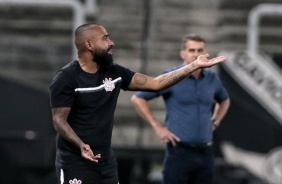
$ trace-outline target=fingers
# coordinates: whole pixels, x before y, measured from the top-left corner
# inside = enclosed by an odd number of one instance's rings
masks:
[[[168,130],[164,127],[160,128],[162,129],[159,129],[157,133],[163,143],[167,144],[170,143],[174,146],[176,146],[177,142],[181,141],[179,140],[181,139],[174,134]]]
[[[209,61],[207,62],[211,63],[215,63],[214,64],[222,62],[226,60],[226,57],[224,56],[220,56],[213,58],[209,60],[207,59],[209,55],[210,54],[203,54],[205,55],[201,55],[198,57],[198,61],[199,60],[203,62]]]
[[[200,67],[207,68],[217,64],[225,61],[226,59],[226,57],[225,56],[221,56],[214,58],[208,60],[208,59],[204,57],[204,55],[201,55],[203,56],[199,58],[198,60],[198,64]]]
[[[176,146],[177,142],[181,141],[180,140],[177,136],[171,133],[171,134],[163,138],[162,137],[162,142],[166,144],[169,143],[170,143],[174,146]]]
[[[166,144],[169,142],[168,139],[162,139],[161,141]]]
[[[177,146],[176,145],[178,141],[176,139],[170,138],[165,138],[167,139],[162,139],[162,142],[166,144],[171,143],[173,146]]]
[[[213,58],[212,61],[214,64],[222,62],[226,60],[226,57],[224,56],[218,56],[220,57]]]
[[[99,160],[97,160],[101,158],[101,154],[98,154],[93,157],[93,161],[98,163]]]
[[[82,155],[85,159],[99,163],[98,162],[101,157],[101,154],[94,155],[94,154],[90,148],[90,146],[88,145],[84,145],[82,151]]]
[[[195,62],[196,62],[199,67],[202,68],[207,68],[212,67],[212,66],[225,61],[226,59],[226,57],[224,56],[220,56],[210,59],[208,59],[209,54],[203,54],[205,55],[200,55]]]
[[[209,54],[207,52],[206,54],[200,55],[199,55],[197,59],[205,59],[206,60],[209,56]]]

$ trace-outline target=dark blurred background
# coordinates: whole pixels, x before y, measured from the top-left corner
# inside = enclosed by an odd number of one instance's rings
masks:
[[[249,50],[248,39],[254,33],[248,34],[250,12],[263,3],[270,3],[277,7],[282,6],[281,0],[202,0],[198,1],[176,0],[141,0],[137,1],[125,0],[114,1],[110,0],[0,0],[0,118],[0,173],[1,183],[12,184],[42,184],[56,183],[54,163],[55,147],[55,132],[52,125],[51,114],[49,104],[49,85],[56,71],[65,64],[76,58],[75,48],[73,42],[73,33],[75,28],[84,22],[96,22],[101,24],[106,28],[115,44],[114,55],[115,61],[133,70],[155,76],[165,70],[181,63],[179,52],[182,36],[188,33],[196,32],[206,38],[208,51],[212,58],[222,51],[228,51],[227,55],[231,58],[232,62],[242,59]],[[223,142],[229,142],[236,148],[259,154],[264,158],[274,149],[282,145],[282,118],[277,112],[282,112],[282,90],[281,77],[282,55],[282,33],[281,10],[276,10],[272,13],[267,13],[258,18],[259,40],[255,54],[259,56],[261,52],[270,58],[266,59],[247,57],[246,63],[251,63],[253,68],[248,68],[249,75],[245,80],[235,73],[241,69],[222,65],[212,68],[219,74],[231,97],[231,108],[214,136],[216,169],[216,184],[265,184],[270,183],[264,176],[258,175],[243,164],[232,164],[225,158],[221,147]],[[140,120],[129,100],[133,92],[121,92],[115,117],[115,124],[112,145],[117,157],[119,166],[120,184],[160,184],[164,146],[149,126]],[[151,104],[154,112],[162,122],[165,118],[163,101],[159,99]],[[248,82],[257,81],[257,73],[264,77],[259,79],[257,86],[251,88]],[[262,83],[267,86],[257,95]],[[268,101],[267,93],[272,93],[274,97]],[[272,65],[262,64],[264,60]]]

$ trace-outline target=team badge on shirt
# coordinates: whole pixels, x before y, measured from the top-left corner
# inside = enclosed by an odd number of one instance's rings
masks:
[[[106,77],[104,81],[103,79],[104,87],[104,89],[107,91],[111,91],[115,88],[115,84],[112,82],[112,78],[107,79]]]
[[[69,181],[69,184],[82,184],[82,181],[81,180],[77,180],[75,177],[74,179]]]

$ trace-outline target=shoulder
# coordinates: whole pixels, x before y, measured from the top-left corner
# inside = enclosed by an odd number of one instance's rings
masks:
[[[78,66],[79,66],[77,61],[73,61],[71,62],[70,62],[57,71],[57,72],[53,80],[53,81],[60,80],[67,80],[71,79],[74,73],[78,71],[77,70]]]
[[[207,68],[201,70],[206,74],[212,75],[216,75],[216,73],[213,69]]]
[[[116,63],[113,64],[113,65],[109,67],[110,71],[111,69],[122,70],[129,70],[129,68],[123,66]]]
[[[61,68],[59,71],[68,72],[73,72],[77,71],[77,70],[79,66],[78,61],[76,60],[71,62],[70,62]]]
[[[205,77],[206,76],[216,78],[219,76],[217,74],[214,70],[210,69],[204,69],[202,70]]]
[[[203,75],[205,80],[210,82],[217,83],[221,83],[221,80],[219,76],[214,70],[208,69],[203,69]]]
[[[121,75],[125,75],[129,74],[129,73],[133,75],[135,72],[130,69],[118,64],[114,63],[113,65],[108,68],[108,72],[115,73],[117,73]]]

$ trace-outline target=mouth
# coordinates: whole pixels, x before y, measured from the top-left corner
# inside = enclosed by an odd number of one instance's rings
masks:
[[[109,48],[107,51],[107,53],[112,55],[113,54],[112,50],[113,52],[113,48]]]

